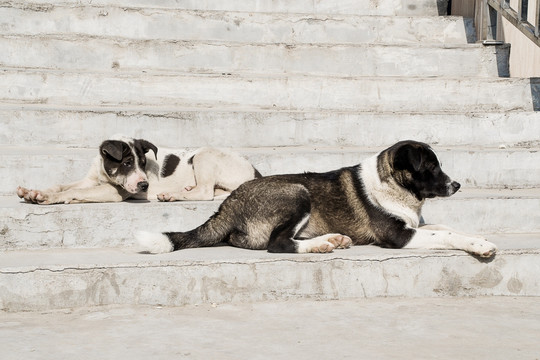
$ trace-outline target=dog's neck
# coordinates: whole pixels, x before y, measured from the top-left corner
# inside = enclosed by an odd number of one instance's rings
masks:
[[[410,226],[415,228],[419,226],[421,210],[424,201],[419,201],[415,195],[398,184],[392,176],[383,176],[382,180],[378,168],[378,158],[379,154],[364,160],[361,164],[361,178],[363,181],[367,195],[370,201],[389,212],[393,215],[400,218]]]

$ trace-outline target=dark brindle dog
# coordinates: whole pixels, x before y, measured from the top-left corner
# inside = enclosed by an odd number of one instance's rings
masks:
[[[451,196],[460,188],[460,184],[450,179],[441,169],[436,155],[428,145],[413,141],[402,141],[357,165],[325,173],[312,173],[270,176],[244,183],[223,202],[217,213],[201,226],[188,232],[155,233],[141,232],[137,236],[144,252],[159,253],[188,248],[211,246],[226,240],[230,245],[250,249],[267,249],[271,252],[305,253],[310,252],[329,252],[336,248],[348,248],[351,244],[358,245],[372,244],[387,248],[460,249],[482,257],[489,257],[495,254],[497,247],[481,237],[459,233],[440,225],[419,226],[422,205],[427,198]]]

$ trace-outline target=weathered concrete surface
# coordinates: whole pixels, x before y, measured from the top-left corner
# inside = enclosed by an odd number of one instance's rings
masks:
[[[264,252],[226,247],[192,249],[155,256],[134,253],[132,249],[118,249],[23,251],[0,253],[0,309],[11,311],[37,311],[54,309],[115,304],[138,305],[159,305],[174,306],[205,303],[244,303],[249,302],[303,299],[326,300],[384,297],[417,297],[503,295],[540,296],[540,251],[538,247],[531,249],[501,249],[492,261],[481,261],[463,252],[450,251],[391,250],[368,246],[358,246],[328,254],[272,254]],[[510,240],[509,247],[517,246]]]
[[[97,353],[101,359],[232,359],[390,359],[537,359],[540,352],[540,303],[537,297],[478,297],[473,298],[400,299],[390,298],[330,301],[292,301],[235,305],[228,304],[188,306],[177,308],[135,306],[91,308],[41,313],[1,314],[0,343],[3,360],[81,359],[95,359]]]
[[[43,206],[23,203],[14,195],[0,198],[0,249],[44,249],[52,247],[74,248],[121,247],[133,244],[133,235],[135,230],[170,231],[186,231],[202,224],[218,209],[220,201],[160,203],[156,201],[148,202],[127,202],[111,204],[80,204]],[[490,234],[494,233],[518,234],[540,232],[540,194],[538,189],[520,190],[482,190],[464,189],[450,198],[428,200],[424,208],[423,217],[427,223],[441,223],[466,232]]]
[[[202,224],[218,209],[220,201],[161,203],[156,201],[148,202],[127,202],[111,204],[83,204],[43,206],[23,203],[14,195],[2,198],[0,210],[0,249],[46,249],[51,247],[74,248],[124,247],[133,244],[133,235],[136,230],[167,231],[186,231]],[[480,190],[465,189],[450,198],[429,200],[424,207],[423,216],[427,223],[441,223],[466,232],[490,234],[497,233],[507,233],[509,237],[515,237],[519,234],[540,232],[540,194],[538,190]]]
[[[540,153],[537,147],[526,148],[486,149],[475,147],[456,148],[434,147],[445,171],[458,182],[467,187],[492,188],[530,188],[537,187],[540,176]],[[18,186],[43,189],[61,183],[67,183],[79,180],[86,175],[92,160],[97,154],[96,149],[72,149],[32,147],[0,147],[0,194],[12,194]],[[248,159],[263,175],[267,175],[311,171],[324,172],[356,164],[390,145],[380,148],[336,147],[311,147],[233,148]]]
[[[79,36],[57,39],[42,36],[32,37],[0,37],[0,66],[5,67],[92,71],[136,71],[147,70],[186,73],[261,73],[345,76],[438,76],[493,77],[509,75],[499,73],[500,67],[508,69],[508,57],[495,55],[502,50],[477,44],[449,46],[409,45],[405,46],[373,45],[343,45],[338,43],[329,45],[252,44],[163,41],[129,41],[113,39],[83,39]]]
[[[286,0],[259,0],[247,2],[236,2],[230,3],[219,0],[115,0],[81,0],[76,3],[87,7],[119,7],[127,10],[140,9],[165,9],[169,10],[184,9],[202,11],[221,11],[298,13],[321,14],[387,15],[413,15],[434,16],[443,14],[439,9],[439,3],[443,5],[448,2],[444,0],[380,0],[376,1],[368,0],[338,0],[322,1],[302,0],[291,3]],[[41,0],[18,0],[6,2],[11,7],[32,9],[38,12],[48,12],[56,6],[74,6],[73,0],[49,0],[45,3]]]
[[[44,104],[68,106],[117,106],[122,105],[157,106],[192,106],[206,109],[253,110],[265,109],[284,110],[392,111],[403,112],[434,111],[469,112],[482,111],[495,112],[512,110],[519,111],[533,111],[533,95],[531,91],[531,80],[514,78],[507,79],[475,78],[404,78],[380,77],[350,78],[305,76],[189,75],[151,73],[117,73],[111,74],[21,70],[2,70],[0,78],[0,101],[15,104]],[[411,101],[413,93],[415,101]]]
[[[471,21],[458,17],[384,17],[364,16],[267,13],[262,14],[231,12],[178,11],[149,9],[141,10],[114,8],[70,7],[50,8],[45,13],[28,9],[4,7],[0,8],[1,24],[5,30],[2,35],[50,36],[54,38],[69,38],[73,35],[81,36],[81,42],[87,37],[112,37],[123,39],[174,41],[219,41],[267,44],[272,43],[295,44],[354,44],[377,43],[404,44],[466,44],[474,31]]]
[[[332,147],[341,146],[358,146],[384,148],[402,139],[414,139],[426,142],[437,148],[454,146],[477,148],[481,146],[489,148],[505,147],[540,148],[540,112],[468,113],[402,113],[323,111],[315,112],[263,111],[255,112],[236,110],[229,111],[193,110],[179,108],[141,109],[126,107],[113,109],[93,107],[67,108],[63,107],[2,105],[0,109],[0,144],[11,146],[22,145],[80,148],[97,148],[102,141],[115,134],[121,133],[132,137],[148,139],[160,147],[178,148],[207,146],[252,148],[257,147],[312,146]]]

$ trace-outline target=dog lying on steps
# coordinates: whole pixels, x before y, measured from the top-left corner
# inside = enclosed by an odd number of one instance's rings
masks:
[[[427,198],[452,196],[460,188],[460,184],[450,179],[441,169],[437,156],[427,144],[410,140],[399,142],[357,165],[325,173],[311,173],[269,176],[247,182],[234,191],[221,205],[218,211],[207,222],[195,229],[185,232],[154,233],[142,231],[135,235],[143,252],[161,253],[188,248],[211,246],[223,241],[235,246],[250,249],[266,249],[270,252],[303,253],[316,252],[330,252],[336,248],[372,244],[387,248],[459,249],[481,257],[492,257],[498,248],[480,236],[462,234],[442,225],[419,226],[422,206]]]
[[[192,200],[213,200],[216,196],[224,197],[244,182],[261,176],[249,162],[238,154],[226,150],[211,148],[201,148],[194,151],[167,151],[158,155],[158,148],[147,140],[117,136],[103,142],[99,148],[99,154],[95,157],[87,176],[81,180],[67,185],[57,185],[45,190],[31,190],[20,186],[17,190],[17,195],[29,203],[43,204],[105,202],[116,202],[128,199],[157,199],[161,201]]]

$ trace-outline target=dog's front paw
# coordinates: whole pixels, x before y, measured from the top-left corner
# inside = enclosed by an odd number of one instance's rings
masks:
[[[469,252],[473,254],[484,258],[488,258],[494,256],[497,251],[497,246],[494,244],[488,241],[484,238],[482,238],[477,240],[471,241],[470,245],[467,250]]]
[[[170,202],[175,201],[177,200],[173,194],[169,193],[161,193],[157,195],[157,197],[158,201],[165,202]]]
[[[30,190],[23,187],[19,186],[16,191],[17,194],[19,198],[24,199],[26,202],[28,195],[28,194],[30,191]]]
[[[41,191],[36,190],[32,190],[31,192],[30,190],[30,196],[33,202],[37,204],[44,205],[48,205],[57,203],[59,201],[56,201],[52,195]],[[68,203],[70,202],[65,202]]]
[[[38,190],[34,190],[28,189],[22,187],[18,187],[17,191],[17,195],[21,198],[25,200],[25,202],[35,204],[47,203],[48,199],[48,197]]]

